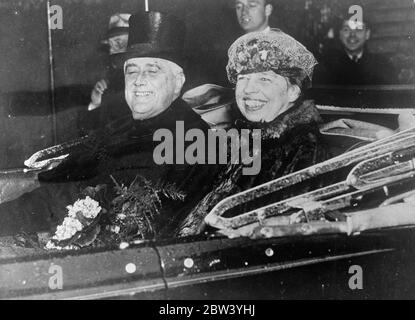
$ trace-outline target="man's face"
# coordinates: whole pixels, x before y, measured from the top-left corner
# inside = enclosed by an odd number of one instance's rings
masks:
[[[279,115],[288,110],[291,105],[299,96],[299,87],[290,85],[285,78],[271,71],[266,72],[254,73],[243,75],[239,75],[236,86],[236,101],[239,109],[246,119],[253,122],[271,122]]]
[[[126,49],[128,44],[128,34],[122,34],[108,39],[109,49],[109,54],[111,55],[119,53],[125,52]]]
[[[251,32],[257,31],[261,31],[268,27],[269,16],[271,15],[272,11],[272,7],[270,4],[266,5],[264,0],[236,0],[235,2],[237,18],[239,23],[241,27],[246,33]]]
[[[175,64],[164,59],[152,58],[134,58],[128,60],[125,65],[125,98],[132,112],[133,118],[139,120],[149,119],[161,113],[169,107],[175,99],[179,96],[185,79],[181,68]]]
[[[344,22],[341,30],[340,31],[340,40],[345,48],[349,53],[360,53],[363,49],[366,42],[370,37],[370,31],[365,24],[361,23],[357,23],[351,20]]]

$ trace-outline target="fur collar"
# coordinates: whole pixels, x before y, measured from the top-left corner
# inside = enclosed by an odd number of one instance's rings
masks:
[[[294,106],[271,122],[267,123],[263,122],[250,122],[244,119],[240,119],[236,121],[236,127],[240,129],[261,129],[261,135],[263,140],[268,139],[278,139],[286,133],[299,126],[322,122],[318,111],[315,106],[314,101],[310,100],[307,100]]]

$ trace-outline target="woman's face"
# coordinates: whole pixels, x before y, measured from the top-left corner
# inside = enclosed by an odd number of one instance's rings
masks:
[[[272,71],[253,73],[238,76],[236,87],[236,101],[239,109],[246,119],[252,122],[271,122],[279,115],[288,110],[292,105],[295,100],[299,97],[300,91],[299,87],[289,84],[288,80]]]

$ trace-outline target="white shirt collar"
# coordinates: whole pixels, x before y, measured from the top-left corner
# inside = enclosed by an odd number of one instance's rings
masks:
[[[354,56],[348,53],[347,54],[349,58],[353,61],[355,61],[354,57],[358,58],[357,59],[358,62],[362,57],[363,55],[363,51],[358,54],[359,55]]]

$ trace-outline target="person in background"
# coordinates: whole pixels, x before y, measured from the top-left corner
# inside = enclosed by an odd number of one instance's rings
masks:
[[[367,43],[370,39],[371,35],[371,30],[367,22],[345,19],[342,23],[339,33],[339,39],[340,48],[334,48],[323,54],[321,63],[322,65],[316,74],[315,82],[321,84],[344,85],[371,85],[390,84],[397,83],[396,71],[386,58],[381,55],[372,53],[367,49]]]
[[[235,0],[235,5],[236,13],[239,24],[245,33],[263,31],[270,31],[269,20],[273,10],[273,7],[269,0]]]
[[[95,85],[91,93],[91,99],[88,108],[89,113],[88,117],[93,124],[92,127],[94,129],[104,125],[121,116],[128,114],[129,109],[125,102],[124,96],[124,74],[121,66],[117,65],[114,61],[117,56],[125,52],[127,48],[128,40],[129,19],[132,14],[122,13],[118,13],[111,16],[106,39],[101,42],[108,46],[109,54],[109,61],[107,69],[106,76],[98,81]],[[95,121],[98,117],[99,121]]]
[[[241,35],[241,30],[235,30],[234,34],[225,41],[226,44],[221,49],[207,55],[203,52],[196,54],[192,59],[190,66],[192,77],[194,81],[190,82],[186,90],[192,89],[200,85],[211,83],[222,86],[227,86],[228,84],[225,68],[227,63],[227,49],[234,40]],[[269,20],[273,11],[273,7],[269,0],[230,0],[234,2],[234,7],[238,23],[244,33],[263,31],[270,31]]]

